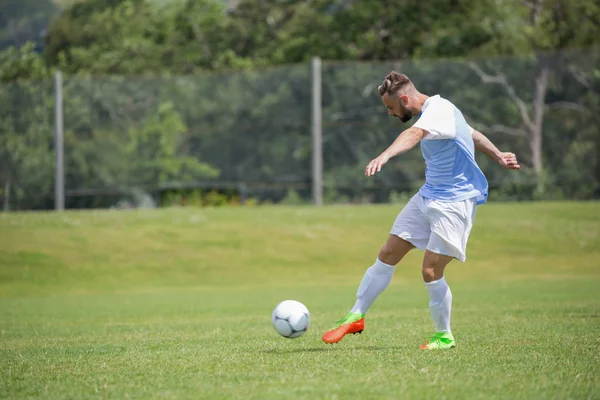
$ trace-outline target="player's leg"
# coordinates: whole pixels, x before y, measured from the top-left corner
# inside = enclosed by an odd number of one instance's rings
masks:
[[[364,316],[376,299],[390,284],[396,266],[409,251],[415,247],[424,249],[428,241],[429,235],[429,223],[424,215],[420,210],[422,199],[418,196],[414,196],[398,215],[388,238],[386,242],[380,250],[374,264],[368,268],[364,275],[357,291],[355,304],[347,315],[336,323],[336,327],[326,332],[321,339],[327,343],[335,343],[341,340],[346,334],[362,332],[364,328]]]
[[[391,281],[396,266],[409,251],[415,247],[411,243],[392,234],[390,234],[386,242],[380,251],[374,264],[366,270],[357,292],[357,298],[355,304],[351,310],[351,313],[356,313],[364,316],[380,293],[386,289]]]
[[[455,342],[450,326],[452,299],[452,293],[444,276],[444,270],[451,260],[455,258],[462,262],[466,261],[466,246],[476,213],[476,205],[474,200],[466,200],[461,202],[447,203],[435,201],[428,202],[425,212],[431,222],[431,234],[424,259],[422,272],[424,281],[430,297],[430,310],[435,332],[429,342],[421,346],[422,349],[443,349],[455,347]]]
[[[364,330],[364,319],[365,315],[378,296],[387,288],[391,281],[395,270],[395,265],[399,263],[402,259],[414,246],[409,242],[395,235],[391,234],[386,242],[379,252],[374,264],[367,269],[358,288],[355,304],[348,314],[340,320],[336,321],[336,326],[323,334],[322,340],[327,343],[336,343],[343,339],[344,335],[360,333]]]
[[[450,323],[452,300],[452,293],[444,277],[444,269],[454,257],[446,255],[439,254],[426,250],[423,262],[422,271],[423,278],[430,297],[429,307],[435,331],[433,337],[426,343],[421,346],[422,349],[433,349],[450,348],[456,346],[451,332]]]

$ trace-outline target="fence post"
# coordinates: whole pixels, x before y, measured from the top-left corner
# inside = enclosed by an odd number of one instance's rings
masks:
[[[55,210],[64,210],[65,195],[64,188],[64,155],[63,114],[63,88],[62,75],[60,71],[56,71],[55,74]]]
[[[323,151],[322,147],[323,143],[322,136],[322,96],[321,73],[321,59],[318,57],[313,57],[312,60],[312,194],[313,204],[320,207],[323,203]]]
[[[245,206],[246,205],[247,195],[247,187],[245,183],[240,183],[238,187],[240,198],[240,204],[241,206]]]
[[[10,191],[11,189],[10,180],[7,180],[5,184],[4,195],[3,193],[4,201],[3,209],[5,213],[6,212],[10,211]]]

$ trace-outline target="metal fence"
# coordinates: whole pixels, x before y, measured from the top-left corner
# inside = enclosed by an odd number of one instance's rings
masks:
[[[499,147],[517,153],[526,168],[518,173],[499,169],[482,155],[476,156],[490,183],[492,200],[551,198],[589,199],[599,197],[600,179],[600,51],[594,49],[584,52],[565,52],[508,58],[361,63],[333,63],[314,59],[312,63],[279,67],[258,71],[210,73],[192,76],[124,76],[86,77],[57,75],[56,80],[0,85],[0,192],[5,210],[108,207],[148,207],[179,204],[209,205],[271,203],[347,203],[403,201],[423,183],[424,163],[417,149],[395,159],[377,177],[366,179],[363,172],[366,164],[388,146],[405,127],[387,115],[375,88],[391,69],[406,73],[423,93],[446,96],[462,110],[471,125],[488,135]]]

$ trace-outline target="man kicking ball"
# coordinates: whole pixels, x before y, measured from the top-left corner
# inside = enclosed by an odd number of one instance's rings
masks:
[[[487,180],[475,161],[475,149],[482,152],[506,169],[520,169],[515,154],[501,152],[481,133],[470,127],[459,110],[449,101],[437,95],[430,97],[419,92],[407,76],[392,71],[377,88],[389,115],[406,122],[414,116],[420,117],[412,127],[402,132],[389,148],[367,165],[364,175],[373,176],[393,157],[411,149],[419,143],[426,165],[426,182],[401,211],[394,222],[389,238],[381,249],[375,262],[366,272],[358,288],[356,303],[347,315],[337,323],[336,327],[324,333],[321,339],[327,343],[338,343],[345,335],[363,332],[365,315],[379,294],[383,292],[389,284],[396,266],[412,248],[425,250],[422,268],[422,275],[430,297],[429,307],[435,330],[434,335],[420,348],[429,350],[455,348],[455,340],[451,332],[450,323],[452,294],[443,274],[445,268],[453,258],[465,262],[467,241],[474,221],[477,205],[485,203],[488,195]]]

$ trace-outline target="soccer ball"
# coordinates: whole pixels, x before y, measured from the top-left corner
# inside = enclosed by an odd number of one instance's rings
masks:
[[[300,302],[293,300],[285,300],[278,304],[272,312],[272,322],[275,329],[281,336],[288,338],[297,338],[303,335],[308,330],[310,319],[310,314],[307,308]]]

